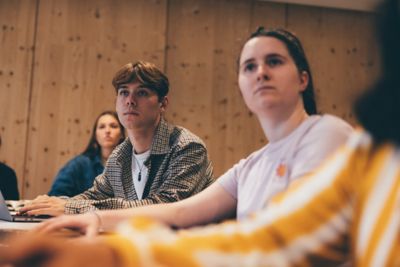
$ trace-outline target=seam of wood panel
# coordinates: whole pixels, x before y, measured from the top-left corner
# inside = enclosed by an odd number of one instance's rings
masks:
[[[289,23],[289,4],[285,4],[285,15],[284,22],[285,20],[284,25],[287,30]]]
[[[28,111],[27,118],[27,123],[25,139],[25,150],[23,162],[22,184],[21,189],[21,197],[23,198],[25,193],[25,189],[26,173],[28,153],[29,137],[30,126],[31,118],[30,119],[31,112],[32,100],[32,96],[34,77],[35,64],[36,46],[36,42],[38,26],[39,12],[40,0],[36,0],[36,6],[34,22],[33,37],[32,43],[33,43],[31,62],[31,66],[29,86],[28,104],[27,113]]]
[[[249,20],[247,36],[255,30],[253,29],[252,28],[253,24],[254,20],[253,21],[254,13],[255,0],[253,0],[251,3]],[[258,24],[257,28],[259,26]],[[239,53],[241,52],[240,50]]]
[[[164,52],[164,66],[163,70],[166,75],[167,73],[168,55],[170,49],[169,48],[169,24],[170,6],[170,0],[166,0],[166,6],[165,11],[166,9],[165,24],[165,33]]]

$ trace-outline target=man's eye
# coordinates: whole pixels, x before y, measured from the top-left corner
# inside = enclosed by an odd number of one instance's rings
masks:
[[[147,96],[150,94],[145,90],[140,90],[137,92],[137,96],[143,96],[141,97]]]
[[[128,96],[129,94],[129,92],[127,90],[121,89],[118,91],[118,95],[121,96]]]

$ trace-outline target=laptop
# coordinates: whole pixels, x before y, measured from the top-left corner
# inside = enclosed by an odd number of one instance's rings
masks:
[[[23,215],[17,214],[17,209],[16,211],[12,204],[8,206],[0,190],[0,220],[2,220],[12,222],[41,222],[46,219],[50,217],[50,216],[45,215],[45,216],[32,216],[21,214]]]

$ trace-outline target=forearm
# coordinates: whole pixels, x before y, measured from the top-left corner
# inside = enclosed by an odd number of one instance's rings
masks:
[[[117,224],[125,220],[136,217],[147,217],[164,223],[168,225],[174,225],[179,224],[179,220],[177,216],[179,213],[179,205],[176,205],[176,203],[170,203],[166,204],[159,204],[128,209],[116,210],[104,210],[95,212],[99,215],[102,230],[108,231],[114,229]]]
[[[234,217],[236,210],[236,200],[231,197],[219,184],[216,183],[205,190],[194,196],[178,202],[159,204],[127,209],[122,210],[102,211],[97,212],[101,218],[101,222],[104,229],[113,229],[117,223],[125,219],[140,217],[147,217],[152,219],[174,227],[183,228],[217,222],[225,219]]]

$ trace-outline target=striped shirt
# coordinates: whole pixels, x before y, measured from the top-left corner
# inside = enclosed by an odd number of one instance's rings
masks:
[[[136,218],[119,225],[118,234],[104,238],[119,254],[123,266],[250,266],[333,266],[350,259],[353,266],[400,266],[400,149],[392,144],[374,145],[369,135],[360,131],[352,135],[347,144],[343,147],[314,173],[296,182],[284,193],[277,196],[267,208],[253,217],[238,223],[232,221],[210,226],[175,232],[157,223],[145,218]]]

